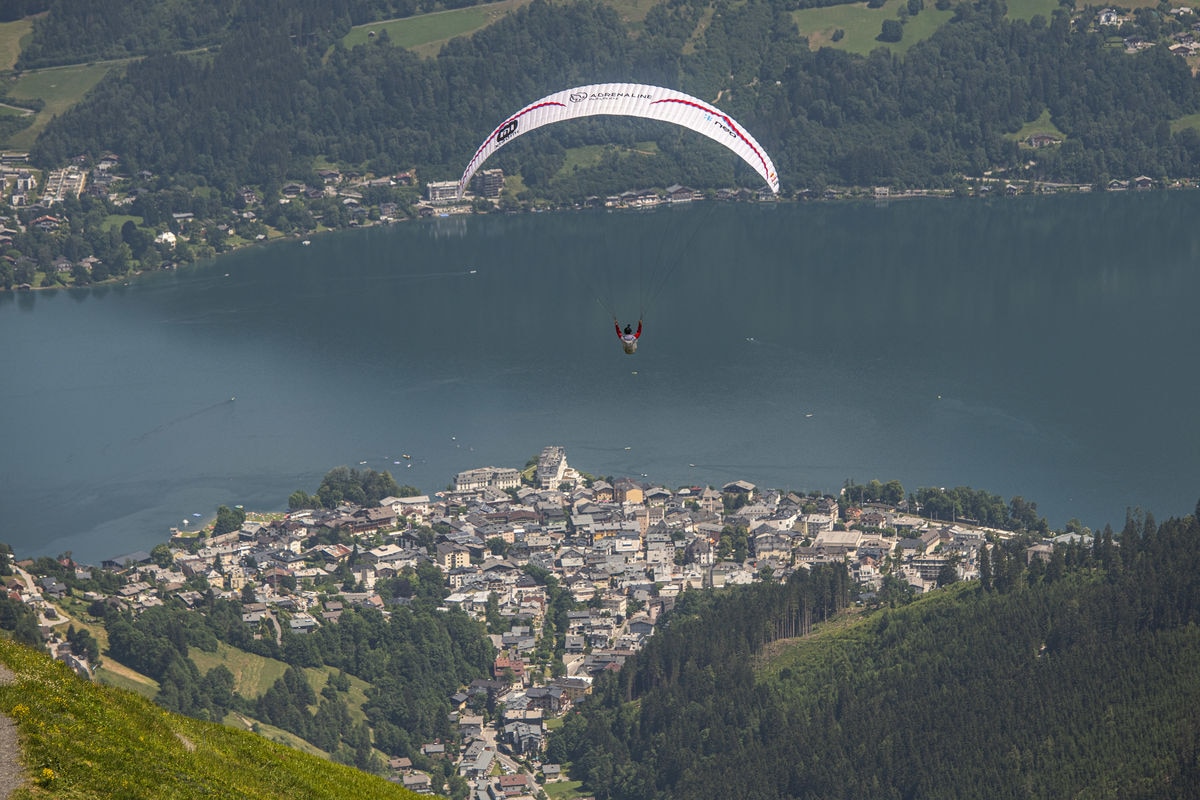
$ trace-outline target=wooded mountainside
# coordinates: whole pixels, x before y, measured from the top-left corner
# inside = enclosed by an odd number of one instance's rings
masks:
[[[699,797],[770,798],[1183,797],[1200,792],[1200,680],[1200,526],[1195,515],[1157,525],[1152,516],[1134,514],[1118,537],[1107,530],[1090,546],[1059,547],[1048,562],[1028,558],[1019,546],[997,546],[980,566],[982,579],[796,642],[779,641],[847,602],[837,573],[798,573],[787,587],[758,585],[727,594],[691,597],[621,673],[598,686],[593,700],[551,740],[549,757],[572,761],[571,773],[601,800],[639,800]]]
[[[1200,110],[1198,85],[1185,62],[1160,45],[1130,56],[1094,30],[1094,14],[1071,15],[1066,8],[1028,22],[1008,19],[1001,0],[961,2],[952,20],[901,57],[881,48],[864,58],[826,47],[813,53],[795,29],[788,0],[716,4],[671,0],[653,6],[636,36],[611,8],[597,3],[538,0],[473,35],[450,41],[437,59],[422,59],[381,37],[348,51],[338,43],[350,22],[370,16],[359,4],[301,0],[220,4],[232,18],[209,3],[170,4],[174,25],[135,26],[124,39],[73,29],[70,9],[82,3],[100,18],[102,4],[60,0],[37,26],[21,63],[47,63],[111,53],[114,40],[131,54],[216,42],[215,53],[150,55],[100,84],[87,99],[50,125],[32,150],[38,165],[55,166],[76,155],[116,152],[130,168],[209,185],[230,196],[243,183],[270,187],[288,179],[312,179],[316,157],[385,174],[414,166],[423,180],[456,178],[477,145],[503,116],[547,92],[584,82],[629,81],[669,85],[711,100],[744,124],[774,157],[786,192],[832,184],[952,187],[965,175],[1018,166],[1029,159],[1007,135],[1046,111],[1067,139],[1040,152],[1021,177],[1088,182],[1144,174],[1155,178],[1200,175],[1200,136],[1188,128],[1172,134],[1169,121]],[[519,172],[536,195],[559,201],[649,185],[683,183],[703,188],[740,182],[757,188],[756,176],[736,166],[718,146],[666,127],[602,118],[557,127],[506,148],[493,160],[509,173]],[[598,165],[561,175],[565,147],[585,143],[629,143],[657,139],[661,153],[653,158],[608,157]],[[136,41],[148,27],[167,32],[154,44]],[[397,13],[399,8],[383,3],[369,13]],[[129,14],[144,4],[112,3]]]
[[[351,25],[427,9],[429,0],[286,0],[158,3],[109,0],[28,0],[20,8],[41,11],[22,47],[17,69],[128,56],[80,101],[48,122],[28,152],[33,165],[48,170],[76,163],[88,177],[87,191],[54,204],[54,220],[30,197],[7,211],[15,220],[0,268],[0,288],[79,286],[214,256],[245,243],[414,216],[425,182],[457,179],[479,143],[509,114],[550,91],[595,82],[638,82],[671,86],[714,102],[748,129],[773,157],[785,196],[820,196],[831,187],[883,187],[961,192],[1062,181],[1104,189],[1116,178],[1163,186],[1200,180],[1200,84],[1169,44],[1195,38],[1189,15],[1139,8],[1117,28],[1097,26],[1098,10],[1059,7],[1048,18],[1010,19],[1002,0],[937,1],[936,10],[922,11],[924,0],[907,0],[890,22],[904,41],[904,21],[936,12],[948,20],[902,53],[880,47],[865,57],[827,46],[814,51],[799,34],[792,12],[826,0],[662,0],[634,23],[598,0],[535,0],[473,34],[448,41],[435,59],[393,45],[386,30],[349,49],[342,42]],[[486,163],[515,178],[498,201],[501,210],[571,205],[632,190],[762,188],[762,179],[719,144],[667,123],[592,116],[553,126],[511,142]],[[0,139],[31,125],[33,115],[0,114]],[[1017,132],[1052,129],[1036,149],[1018,141]],[[329,187],[319,173],[331,167],[343,182]],[[1143,48],[1128,54],[1121,36]]]

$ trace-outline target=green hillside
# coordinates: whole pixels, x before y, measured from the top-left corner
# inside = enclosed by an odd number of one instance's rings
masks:
[[[15,794],[14,798],[205,798],[414,798],[414,794],[382,779],[222,726],[171,714],[135,694],[82,680],[61,664],[6,639],[0,641],[0,662],[16,674],[15,682],[0,687],[0,711],[16,721],[30,783]]]
[[[1135,514],[1118,537],[1107,532],[1088,545],[1059,545],[1047,562],[1027,554],[1025,541],[996,542],[979,560],[981,578],[910,601],[885,585],[873,602],[880,608],[846,606],[836,575],[799,573],[785,586],[744,587],[721,596],[688,598],[622,673],[600,684],[582,714],[570,716],[550,741],[550,757],[571,762],[570,776],[598,798],[638,800],[702,797],[745,797],[760,800],[828,800],[832,798],[1045,798],[1194,797],[1200,794],[1200,728],[1194,711],[1200,701],[1200,529],[1195,515],[1157,525],[1151,515]]]

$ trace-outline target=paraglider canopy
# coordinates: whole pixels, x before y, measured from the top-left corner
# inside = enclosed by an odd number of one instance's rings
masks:
[[[580,117],[596,115],[621,115],[661,120],[689,128],[722,144],[738,155],[762,177],[774,193],[779,193],[779,181],[772,161],[763,149],[743,127],[723,112],[695,97],[670,89],[642,84],[608,83],[571,88],[548,95],[526,106],[502,122],[480,146],[467,166],[459,182],[458,193],[462,195],[475,171],[500,147],[524,133],[545,125]]]

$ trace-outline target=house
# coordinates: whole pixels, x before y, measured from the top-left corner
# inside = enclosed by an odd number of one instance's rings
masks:
[[[690,202],[695,199],[699,199],[695,190],[678,184],[673,184],[670,186],[666,187],[666,200],[670,203],[675,203]]]
[[[426,194],[427,198],[430,203],[441,204],[450,203],[459,200],[458,181],[430,181],[426,187]]]
[[[615,502],[639,505],[644,502],[644,491],[641,485],[630,479],[626,478],[622,478],[615,481],[613,485],[614,498]]]
[[[430,776],[424,772],[416,771],[401,776],[401,783],[404,788],[418,794],[433,794]]]
[[[503,796],[507,797],[530,793],[534,788],[530,782],[530,775],[523,773],[516,773],[509,775],[500,775],[497,781],[497,787]]]
[[[742,497],[746,502],[750,502],[753,498],[756,490],[756,486],[749,482],[742,480],[738,480],[726,484],[721,488],[723,493]]]
[[[461,567],[467,567],[470,563],[470,552],[467,547],[449,542],[444,542],[437,545],[436,556],[436,562],[443,570],[448,571]]]
[[[566,478],[569,469],[565,456],[565,449],[559,446],[546,446],[540,453],[536,470],[536,479],[538,486],[542,489],[557,489]]]

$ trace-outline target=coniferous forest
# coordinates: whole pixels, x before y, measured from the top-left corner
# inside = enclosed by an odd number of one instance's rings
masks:
[[[553,737],[549,757],[571,762],[571,773],[601,800],[668,798],[864,798],[1187,797],[1200,792],[1200,530],[1196,515],[1157,524],[1151,515],[1133,514],[1119,536],[1107,530],[1093,545],[1058,547],[1049,561],[1027,559],[1022,547],[996,545],[980,565],[981,579],[804,639],[783,640],[847,603],[843,579],[836,571],[796,575],[787,587],[760,585],[683,604],[670,622],[621,673],[598,686],[594,699]]]

